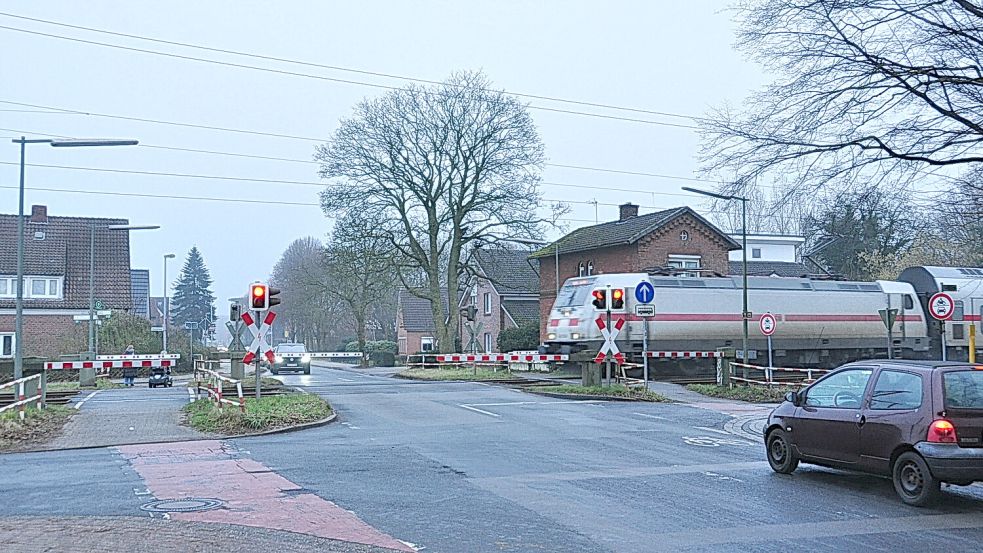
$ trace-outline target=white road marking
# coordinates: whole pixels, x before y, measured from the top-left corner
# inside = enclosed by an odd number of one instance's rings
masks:
[[[354,380],[346,378],[339,377],[339,380],[345,382],[355,382]]]
[[[459,404],[458,406],[468,410],[487,415],[495,417],[500,417],[500,415],[495,413],[476,408],[469,405]]]
[[[98,391],[94,391],[77,403],[74,406],[75,409],[80,409],[83,404],[94,396],[102,390],[96,390]]]
[[[717,429],[709,427],[698,426],[694,426],[694,428],[705,431],[712,432],[716,433],[730,436],[732,434],[724,430]]]
[[[466,404],[472,406],[477,406],[481,407],[486,406],[502,406],[525,405],[541,405],[564,404],[593,404],[607,402],[604,400],[564,400],[560,401],[525,401],[511,402],[489,403]]]
[[[660,420],[668,420],[667,418],[659,416],[642,413],[632,413],[635,415],[643,417],[655,419]]]

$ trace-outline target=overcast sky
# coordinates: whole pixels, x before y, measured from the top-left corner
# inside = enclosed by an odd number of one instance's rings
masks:
[[[509,91],[696,116],[723,102],[736,103],[764,81],[760,70],[733,51],[734,24],[726,3],[711,1],[422,1],[414,2],[208,1],[7,1],[0,4],[0,12],[122,33],[354,69],[441,81],[454,70],[483,69],[496,86]],[[360,99],[384,94],[382,89],[155,55],[0,29],[0,100],[87,112],[314,138],[327,137]],[[50,215],[123,217],[135,224],[160,224],[162,230],[133,232],[132,267],[151,269],[152,295],[162,293],[162,254],[177,253],[168,275],[173,279],[191,246],[198,245],[213,276],[219,316],[227,314],[227,298],[242,294],[249,281],[266,278],[282,251],[297,237],[323,237],[332,222],[317,208],[317,185],[230,181],[28,167],[26,204],[47,204]],[[37,109],[0,103],[0,162],[0,210],[16,214],[18,147],[8,139],[24,130],[29,136],[124,137],[140,139],[141,147],[67,150],[38,145],[28,148],[27,163],[317,183],[316,164],[176,151],[146,146],[164,146],[310,161],[316,142],[175,126],[85,115],[7,111]],[[690,129],[533,109],[551,163],[694,177],[698,136]],[[641,205],[642,213],[702,201],[676,194],[685,181],[548,167],[544,182],[634,190],[630,192],[543,185],[546,199],[585,202],[596,200],[599,221],[617,218],[617,204],[627,200]],[[399,80],[190,49],[0,16],[0,25],[61,36],[340,79],[399,86]],[[686,119],[528,99],[531,106],[690,125]],[[29,190],[33,187],[83,191],[299,202],[309,206],[130,197]],[[595,205],[572,202],[566,230],[595,222]]]

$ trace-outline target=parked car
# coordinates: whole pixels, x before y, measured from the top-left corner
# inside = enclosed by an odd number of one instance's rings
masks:
[[[274,349],[275,359],[271,370],[272,374],[278,374],[282,371],[303,371],[304,374],[311,374],[311,358],[306,349],[305,345],[300,343],[280,343]]]
[[[941,482],[964,486],[983,480],[983,366],[957,362],[877,360],[855,362],[842,366],[799,392],[789,392],[784,401],[770,415],[764,433],[768,461],[774,471],[785,474],[791,474],[801,462],[890,476],[898,494],[906,504],[926,506],[939,496]]]

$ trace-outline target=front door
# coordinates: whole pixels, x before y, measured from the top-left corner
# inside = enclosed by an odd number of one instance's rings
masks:
[[[805,456],[842,463],[857,463],[860,457],[861,409],[865,392],[873,370],[866,367],[858,367],[836,372],[822,379],[808,388],[802,406],[797,408],[792,421],[793,439],[800,452]]]

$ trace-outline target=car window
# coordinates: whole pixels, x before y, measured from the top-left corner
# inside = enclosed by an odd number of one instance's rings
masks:
[[[983,409],[983,371],[977,370],[946,371],[943,375],[944,403],[945,408],[958,408]]]
[[[276,349],[277,353],[305,353],[307,348],[302,344],[281,344]]]
[[[847,408],[859,408],[868,382],[872,373],[872,369],[851,369],[835,373],[827,377],[808,388],[804,405],[816,407]]]
[[[913,373],[891,370],[883,370],[879,374],[871,394],[870,409],[875,410],[886,410],[917,409],[922,405],[922,376]]]

